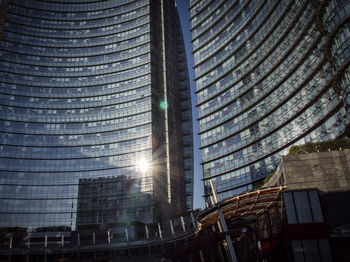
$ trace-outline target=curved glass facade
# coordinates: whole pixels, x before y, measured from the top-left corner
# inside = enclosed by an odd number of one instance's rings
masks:
[[[88,225],[102,225],[137,221],[147,223],[160,219],[165,210],[179,212],[192,208],[193,162],[191,104],[190,100],[187,68],[184,64],[184,49],[180,25],[173,1],[126,0],[91,1],[87,0],[30,1],[10,0],[1,3],[7,10],[2,31],[0,63],[0,159],[0,227],[24,227],[30,229],[66,226],[73,230]],[[169,58],[169,49],[176,52]],[[167,72],[172,77],[160,77]],[[159,35],[159,26],[165,34]],[[170,58],[172,63],[165,65]]]
[[[314,141],[322,141],[342,135],[350,119],[349,113],[350,27],[350,5],[348,1],[301,1],[277,1],[269,0],[227,1],[191,0],[190,4],[193,50],[194,55],[201,143],[205,190],[206,197],[211,193],[209,179],[213,181],[219,196],[222,199],[249,189],[277,167],[280,155],[286,154],[291,145]]]

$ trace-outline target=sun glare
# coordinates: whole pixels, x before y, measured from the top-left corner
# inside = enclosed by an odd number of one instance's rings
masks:
[[[147,172],[149,170],[150,166],[150,165],[143,157],[142,160],[141,158],[137,164],[139,170],[143,173]]]

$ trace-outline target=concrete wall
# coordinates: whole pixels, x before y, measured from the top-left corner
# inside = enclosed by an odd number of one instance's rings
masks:
[[[288,190],[296,190],[312,188],[316,188],[319,190],[320,200],[324,218],[330,235],[338,234],[340,232],[339,236],[332,237],[331,245],[334,251],[339,243],[338,238],[343,239],[339,242],[350,240],[344,237],[346,233],[342,228],[350,228],[350,149],[344,149],[346,150],[303,154],[283,156],[280,164],[274,175],[263,187],[287,185]],[[342,252],[337,249],[336,253]],[[333,242],[338,243],[336,246]]]
[[[317,188],[322,192],[333,192],[350,191],[350,150],[346,149],[347,150],[314,153],[282,156],[282,174],[284,183],[287,184],[289,190],[311,188]]]

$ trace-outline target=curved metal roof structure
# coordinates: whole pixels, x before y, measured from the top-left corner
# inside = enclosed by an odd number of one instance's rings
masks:
[[[199,214],[199,226],[198,230],[204,229],[208,227],[217,222],[219,217],[218,210],[220,208],[222,208],[223,214],[226,220],[238,220],[243,219],[248,220],[255,216],[261,215],[270,207],[276,204],[278,207],[282,207],[282,201],[281,192],[287,189],[287,186],[279,186],[281,187],[276,187],[265,189],[255,191],[233,197],[220,202],[213,206],[205,210]]]

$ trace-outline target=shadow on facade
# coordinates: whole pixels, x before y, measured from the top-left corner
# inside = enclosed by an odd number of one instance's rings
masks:
[[[135,261],[141,258],[145,261],[199,262],[216,261],[222,262],[231,261],[349,261],[347,254],[350,241],[350,205],[348,201],[350,194],[350,150],[284,156],[276,172],[264,186],[258,190],[239,195],[216,203],[197,214],[196,221],[193,214],[164,222],[151,224],[116,225],[108,229],[81,230],[64,232],[39,232],[30,234],[19,227],[16,232],[1,232],[1,259],[13,259],[13,261],[81,261]]]

